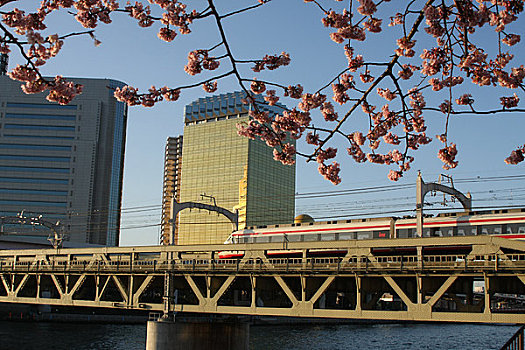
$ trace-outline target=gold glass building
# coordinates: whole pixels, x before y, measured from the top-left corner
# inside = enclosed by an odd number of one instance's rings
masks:
[[[273,159],[273,149],[267,146],[259,140],[253,140],[237,135],[237,124],[248,121],[248,110],[253,107],[243,103],[244,92],[235,92],[200,99],[186,106],[179,193],[175,196],[182,202],[198,202],[216,205],[232,211],[239,210],[239,228],[294,222],[295,166],[284,165]],[[214,212],[195,209],[187,209],[179,213],[175,229],[175,244],[212,244],[223,243],[231,233],[233,226],[225,217]],[[272,106],[264,105],[259,107],[272,113],[280,113],[283,106]],[[258,100],[263,101],[260,96],[256,96]]]

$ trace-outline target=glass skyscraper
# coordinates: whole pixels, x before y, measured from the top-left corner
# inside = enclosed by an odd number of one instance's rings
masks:
[[[180,185],[177,196],[180,202],[198,202],[217,205],[232,211],[239,210],[239,228],[282,223],[292,223],[294,216],[295,166],[284,165],[273,159],[273,149],[266,146],[261,140],[251,140],[237,134],[237,124],[249,121],[248,111],[254,107],[244,103],[245,92],[236,92],[199,99],[185,107],[185,122],[180,171]],[[232,231],[232,224],[224,217],[214,212],[194,209],[187,209],[180,212],[175,231],[175,244],[210,244],[223,243]],[[259,105],[262,110],[267,110],[272,114],[281,113],[284,106]],[[261,96],[255,96],[259,101],[264,102]]]
[[[127,106],[113,98],[114,89],[125,84],[107,79],[72,79],[77,83],[84,85],[83,93],[79,95],[68,105],[63,106],[45,101],[45,94],[27,95],[20,90],[20,83],[0,74],[0,216],[13,216],[23,211],[28,216],[39,216],[51,222],[60,221],[68,241],[79,243],[88,243],[112,246],[118,245],[119,239],[123,166],[127,116]],[[47,239],[48,230],[30,225],[9,224],[2,227],[5,235]]]

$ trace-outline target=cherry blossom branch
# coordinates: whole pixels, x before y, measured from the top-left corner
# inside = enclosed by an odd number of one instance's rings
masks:
[[[0,0],[0,7],[12,2],[19,1],[17,0]]]
[[[173,89],[176,90],[180,90],[192,88],[201,86],[205,84],[214,80],[219,80],[231,75],[232,75],[236,72],[233,69],[227,72],[202,81],[197,83],[180,86]]]
[[[91,35],[89,36],[93,37],[95,31],[93,30],[89,30],[87,31],[70,33],[60,36],[56,37],[60,40],[66,39],[70,37],[85,35]],[[17,43],[21,45],[25,45],[30,43],[27,41],[21,41],[18,40],[14,41],[10,41],[5,43],[13,44]],[[47,39],[45,40],[49,42],[49,40]]]
[[[8,30],[0,21],[0,28],[5,34],[7,36],[11,39],[10,43],[12,43],[16,46],[17,46],[20,52],[20,53],[27,63],[27,65],[30,65],[33,70],[40,79],[44,79],[43,78],[39,71],[32,60],[28,57],[22,45]]]
[[[358,0],[354,9],[353,0],[348,0],[348,7],[339,12],[323,8],[318,0],[307,0],[323,12],[322,24],[335,30],[329,37],[336,43],[343,44],[348,66],[313,93],[304,92],[300,84],[244,77],[239,68],[241,64],[253,64],[252,69],[256,74],[266,69],[271,70],[290,64],[289,54],[266,55],[260,59],[236,59],[222,21],[258,8],[268,1],[262,1],[221,15],[215,6],[217,0],[208,0],[206,10],[186,12],[186,5],[178,1],[148,0],[163,11],[161,16],[152,16],[149,6],[139,0],[122,8],[113,0],[84,2],[43,0],[38,12],[29,14],[16,10],[2,13],[2,27],[5,35],[0,38],[0,53],[8,53],[10,44],[17,46],[26,62],[9,73],[11,77],[25,82],[22,89],[29,93],[51,90],[48,99],[62,103],[70,101],[81,89],[57,77],[49,83],[40,76],[39,67],[57,54],[64,40],[73,36],[88,34],[97,42],[93,30],[43,38],[41,34],[46,16],[62,7],[65,11],[75,5],[75,17],[85,28],[94,29],[99,22],[110,23],[112,12],[124,13],[136,19],[140,27],[148,27],[160,21],[159,38],[170,43],[177,36],[176,28],[182,34],[191,33],[190,26],[197,19],[213,17],[221,41],[211,48],[190,51],[184,70],[191,76],[216,69],[228,61],[231,67],[227,72],[176,88],[151,88],[144,94],[129,86],[115,90],[115,97],[131,105],[153,106],[157,101],[178,99],[181,90],[201,86],[209,93],[216,91],[218,81],[233,75],[245,95],[246,101],[254,106],[246,123],[238,126],[239,134],[252,138],[258,138],[274,149],[274,158],[285,164],[292,164],[297,156],[316,161],[323,176],[337,185],[340,181],[338,163],[334,161],[338,150],[329,144],[334,137],[343,137],[347,142],[347,152],[355,161],[398,166],[387,175],[392,181],[400,178],[414,159],[409,153],[430,142],[423,113],[436,111],[446,115],[444,134],[436,137],[446,145],[437,153],[447,170],[458,165],[456,145],[447,141],[450,115],[493,115],[507,112],[524,113],[517,106],[521,97],[516,94],[500,97],[501,108],[478,111],[474,108],[474,99],[469,93],[454,97],[455,86],[467,81],[478,86],[499,86],[524,91],[525,67],[506,67],[514,56],[502,50],[501,44],[512,46],[520,41],[519,35],[508,32],[505,27],[516,21],[523,8],[523,0],[487,1],[459,0],[424,1],[411,0],[401,12],[390,18],[390,26],[401,25],[403,36],[397,40],[398,47],[391,58],[366,60],[349,44],[365,41],[368,35],[381,32],[382,18],[377,18],[378,8],[389,1]],[[478,43],[476,29],[487,24],[497,33],[498,46],[495,57],[488,58],[488,51],[484,51],[485,37]],[[370,127],[364,136],[359,130],[347,133],[351,117],[361,107]],[[417,54],[422,61],[416,61],[416,33],[426,33],[436,40],[436,46],[424,48]],[[425,97],[443,89],[448,96],[440,105],[428,106]],[[510,164],[517,164],[525,159],[525,145],[515,149],[505,161]],[[303,138],[311,145],[311,152],[299,152],[289,140]],[[276,90],[282,90],[282,96],[298,100],[297,107],[281,107]],[[331,86],[332,99],[347,109],[341,117],[323,92]],[[313,125],[317,108],[328,126],[320,128]],[[273,116],[264,111],[263,103],[283,109]],[[210,52],[223,46],[225,53],[215,57]],[[387,101],[374,106],[378,97]],[[463,109],[453,110],[453,101]],[[14,1],[0,0],[1,5]],[[263,98],[255,98],[255,94],[264,94]],[[419,12],[412,8],[421,4]],[[371,151],[362,151],[365,144]],[[397,76],[392,71],[399,66]]]
[[[322,148],[334,135],[341,127],[357,108],[362,103],[366,100],[367,97],[380,82],[387,76],[391,73],[392,68],[397,62],[400,56],[396,54],[389,63],[387,68],[374,82],[363,94],[361,98],[354,104],[344,116],[337,124],[329,135],[321,141],[318,147],[314,151],[307,161],[311,161],[313,158]],[[410,41],[416,33],[424,17],[424,12],[421,10],[418,17],[415,22],[409,34],[406,38]],[[434,0],[428,0],[425,5],[425,7],[431,5]]]
[[[251,82],[262,83],[266,85],[274,86],[280,88],[284,90],[288,88],[287,87],[283,85],[276,83],[263,80],[253,79],[242,78],[241,81]]]
[[[221,18],[215,7],[213,0],[208,0],[208,4],[211,11],[215,19],[216,24],[223,44],[226,51],[226,55],[230,58],[230,63],[232,66],[233,74],[237,79],[240,86],[248,97],[250,95],[249,91],[244,86],[242,83],[242,78],[239,73],[236,63],[235,59],[228,43],[224,29],[222,25]]]
[[[238,10],[231,12],[221,16],[219,17],[222,19],[235,15],[251,10],[259,7],[271,1],[272,0],[267,0],[258,4],[254,5]]]
[[[483,111],[475,110],[472,107],[472,111],[460,111],[450,110],[450,114],[453,115],[490,115],[502,113],[523,112],[525,112],[525,109],[516,108],[510,109],[505,109],[505,108],[494,110]],[[442,110],[438,108],[432,107],[426,107],[422,109],[425,110],[438,112],[442,112]]]

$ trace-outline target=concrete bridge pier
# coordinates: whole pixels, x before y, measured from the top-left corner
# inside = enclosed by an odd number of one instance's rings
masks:
[[[249,346],[249,326],[248,322],[234,321],[218,321],[214,320],[209,322],[201,321],[196,322],[166,320],[160,319],[157,321],[148,321],[147,325],[146,350],[223,350],[227,349],[234,350],[248,350]]]

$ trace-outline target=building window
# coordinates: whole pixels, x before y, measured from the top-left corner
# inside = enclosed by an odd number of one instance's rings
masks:
[[[32,161],[39,161],[60,162],[69,162],[71,158],[67,157],[57,157],[41,156],[37,156],[15,155],[0,155],[0,159],[5,160],[11,160]]]
[[[7,149],[19,149],[40,150],[62,151],[70,151],[72,146],[45,145],[41,145],[19,144],[1,144],[0,142],[0,149],[4,148]]]
[[[4,205],[8,205],[24,207],[29,206],[37,206],[62,207],[66,208],[67,204],[68,203],[64,202],[44,201],[31,201],[9,200],[0,200],[0,204]]]
[[[46,184],[62,184],[67,185],[69,180],[65,179],[52,179],[40,178],[8,177],[0,177],[0,183],[4,182],[5,183],[25,183]]]
[[[59,168],[37,167],[33,167],[11,166],[0,166],[0,171],[4,171],[25,172],[39,172],[46,173],[44,172],[55,173],[69,173],[69,168]]]
[[[47,125],[39,125],[17,124],[4,124],[4,128],[7,129],[33,130],[50,131],[48,130],[57,131],[75,131],[75,127],[73,126],[69,126]]]
[[[49,139],[74,139],[74,137],[72,136],[57,136],[37,135],[30,135],[8,134],[4,134],[4,137],[21,138],[30,138]]]
[[[19,189],[10,189],[0,188],[0,193],[11,194],[33,195],[60,196],[67,196],[68,192],[67,191],[47,190],[41,190]]]
[[[76,110],[78,106],[74,105],[60,105],[56,104],[38,103],[17,103],[7,102],[6,107],[11,108],[30,108],[47,109],[68,110]]]
[[[28,114],[10,113],[6,113],[5,118],[20,119],[32,119],[51,120],[55,120],[74,121],[76,120],[76,116],[72,115],[56,115],[34,114]]]

